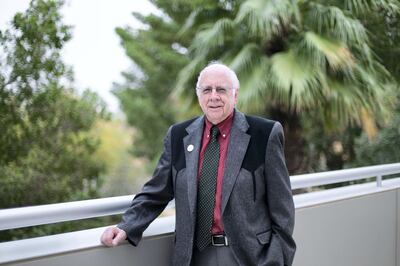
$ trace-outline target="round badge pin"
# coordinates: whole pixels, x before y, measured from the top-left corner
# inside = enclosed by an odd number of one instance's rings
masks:
[[[189,146],[188,144],[187,151],[191,152],[192,150],[193,152],[194,147],[191,143]]]

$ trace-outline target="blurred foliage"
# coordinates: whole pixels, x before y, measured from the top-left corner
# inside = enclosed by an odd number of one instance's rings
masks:
[[[400,81],[400,65],[397,60],[400,56],[400,25],[399,2],[398,0],[392,2],[393,9],[389,9],[379,8],[377,12],[364,16],[358,15],[360,20],[368,30],[371,43],[377,56],[397,81],[398,85]],[[377,1],[378,3],[382,1]]]
[[[379,133],[375,139],[371,140],[363,133],[359,138],[356,139],[355,148],[355,154],[356,159],[348,163],[350,167],[356,167],[361,166],[383,164],[400,162],[400,153],[399,149],[400,145],[400,97],[398,97],[398,102],[397,107],[395,113],[387,125],[379,130]]]
[[[96,120],[109,118],[104,105],[96,94],[86,91],[81,95],[77,95],[72,87],[72,71],[61,61],[60,52],[64,44],[71,38],[70,27],[63,24],[59,10],[63,3],[58,1],[33,0],[26,11],[15,15],[9,28],[0,34],[0,195],[0,208],[7,208],[60,202],[92,198],[97,196],[97,191],[101,184],[100,173],[105,170],[104,161],[94,156],[100,141],[90,132]],[[0,240],[11,239],[12,231],[1,234]],[[22,229],[26,236],[35,235],[36,230]],[[51,231],[56,232],[57,225],[53,225]],[[44,228],[44,232],[51,232]]]
[[[123,84],[117,84],[114,89],[114,93],[120,100],[121,106],[127,117],[127,122],[136,129],[135,139],[133,141],[132,153],[138,157],[143,157],[153,161],[158,157],[163,137],[168,128],[175,120],[174,104],[172,100],[168,98],[174,81],[174,77],[186,61],[184,56],[173,50],[171,46],[175,43],[173,34],[180,29],[174,22],[168,22],[161,18],[151,15],[144,17],[134,12],[135,17],[152,30],[133,30],[129,28],[124,29],[120,28],[116,30],[121,39],[124,48],[128,57],[134,60],[136,67],[134,71],[124,73],[125,81]]]
[[[138,192],[148,177],[147,166],[149,164],[148,160],[141,158],[135,158],[129,153],[129,149],[135,136],[135,131],[127,126],[125,122],[120,120],[114,119],[116,120],[99,120],[92,130],[94,135],[98,137],[101,143],[96,153],[96,157],[101,160],[105,161],[107,170],[103,173],[101,175],[103,182],[101,189],[98,192],[101,197],[107,197],[132,194]]]
[[[303,117],[301,123],[303,127],[303,132],[306,145],[305,145],[304,149],[306,153],[305,159],[308,167],[305,171],[306,173],[315,172],[320,172],[328,170],[337,170],[345,168],[345,162],[349,162],[355,159],[354,147],[356,138],[361,134],[361,128],[350,126],[339,131],[337,130],[325,130],[323,124],[324,123],[322,115],[318,112],[316,112],[306,114],[308,115]]]

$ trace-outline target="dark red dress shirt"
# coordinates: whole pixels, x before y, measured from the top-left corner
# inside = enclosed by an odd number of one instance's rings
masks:
[[[214,216],[212,228],[212,234],[219,234],[224,231],[221,214],[222,189],[224,170],[228,147],[231,128],[232,127],[234,112],[232,112],[224,121],[220,122],[217,126],[220,133],[218,137],[218,141],[220,145],[220,156],[218,168],[216,190],[214,212]],[[200,177],[200,173],[203,161],[204,153],[210,139],[210,129],[214,125],[205,118],[205,123],[202,140],[202,144],[199,156],[199,163],[197,176]]]

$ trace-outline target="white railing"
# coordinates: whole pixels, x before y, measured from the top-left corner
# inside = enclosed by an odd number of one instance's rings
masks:
[[[52,204],[28,207],[14,208],[0,210],[0,230],[4,230],[47,224],[90,218],[108,216],[122,213],[122,212],[128,208],[132,200],[132,196],[121,196],[119,197],[114,197],[98,199]]]
[[[15,208],[0,210],[0,230],[5,230],[61,222],[120,214],[129,207],[133,196],[129,195],[127,196],[113,197],[64,203],[27,207]],[[317,173],[290,176],[292,189],[305,188],[330,184],[364,179],[374,177],[376,178],[378,187],[382,186],[382,176],[396,174],[400,173],[400,163],[389,164],[357,168]],[[174,207],[172,202],[168,207]]]
[[[292,176],[291,179],[291,183],[292,189],[305,188],[343,182],[366,179],[367,178],[375,177],[378,188],[382,185],[382,176],[396,174],[400,173],[400,163],[394,163],[392,164],[388,164],[356,168],[315,173]]]
[[[39,225],[50,224],[60,222],[71,221],[90,218],[100,217],[114,215],[123,213],[131,204],[133,197],[132,195],[112,197],[105,198],[62,203],[36,206],[5,209],[0,211],[0,231],[3,230],[13,229]],[[174,208],[174,202],[171,202],[166,208]]]

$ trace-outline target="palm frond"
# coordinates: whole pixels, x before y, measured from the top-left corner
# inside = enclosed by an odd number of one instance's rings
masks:
[[[352,68],[356,64],[355,59],[351,52],[345,44],[329,39],[310,31],[309,31],[304,34],[304,36],[301,47],[305,49],[309,58],[314,66],[320,68],[325,68],[327,62],[330,68],[335,71],[339,70],[343,70],[345,71]]]
[[[389,71],[385,68],[386,67],[376,60],[371,60],[366,67],[366,68],[370,73],[372,75],[377,78],[379,78],[379,82],[382,84],[392,83],[393,81],[393,77]]]
[[[243,46],[241,50],[230,60],[228,61],[228,65],[237,73],[241,73],[246,71],[252,67],[252,65],[257,63],[258,61],[263,55],[259,45],[255,43],[247,43],[247,44]]]
[[[260,36],[267,39],[275,35],[279,35],[283,30],[284,27],[290,23],[294,12],[290,1],[284,0],[268,0],[264,1],[254,0],[248,0],[242,4],[234,21],[239,24],[244,23],[247,27],[250,33],[255,36]]]
[[[320,98],[321,92],[321,82],[323,82],[322,73],[318,72],[319,69],[311,67],[308,62],[303,60],[302,57],[296,56],[293,50],[287,51],[275,54],[271,59],[271,72],[269,77],[271,86],[286,98],[286,101],[293,110],[300,110],[311,106]]]
[[[270,67],[270,63],[268,58],[265,57],[260,59],[257,63],[250,65],[248,70],[244,72],[238,74],[241,84],[239,92],[238,101],[238,107],[242,110],[248,112],[254,112],[263,111],[267,105],[265,99],[264,94],[268,87],[265,77],[268,75]]]
[[[170,96],[172,102],[179,102],[179,108],[183,118],[188,118],[185,114],[195,114],[194,110],[198,111],[197,99],[195,89],[197,77],[202,68],[206,65],[206,61],[204,57],[196,57],[179,72],[175,85]]]
[[[377,56],[376,55],[371,48],[367,43],[363,43],[363,44],[355,46],[352,47],[352,50],[357,58],[361,61],[362,61],[368,64],[371,64],[376,61]]]
[[[190,95],[189,97],[193,97],[191,93],[186,93],[195,89],[195,84],[196,78],[199,73],[201,70],[206,64],[207,63],[204,57],[195,57],[192,61],[181,70],[178,76],[177,80],[173,94],[177,97],[181,96]]]
[[[347,0],[349,1],[344,1],[345,6],[344,7],[352,13],[357,15],[362,14],[367,14],[372,12],[381,11],[383,10],[398,14],[400,12],[400,8],[399,3],[397,0]]]
[[[192,47],[194,54],[209,54],[212,50],[221,46],[226,42],[227,38],[229,38],[233,32],[235,28],[235,23],[231,19],[227,18],[223,18],[212,24],[207,24],[204,29],[199,32],[196,36],[193,43]]]
[[[357,104],[359,97],[353,93],[358,91],[354,84],[344,82],[332,79],[328,79],[327,82],[329,90],[329,93],[326,97],[324,108],[325,121],[336,121],[338,125],[346,124],[346,122],[354,123],[359,121],[358,110],[359,104]]]
[[[388,100],[393,93],[393,87],[391,83],[384,83],[376,79],[377,75],[364,68],[364,67],[358,64],[354,68],[354,75],[349,79],[342,79],[342,80],[331,78],[326,79],[329,93],[326,96],[326,105],[324,108],[328,120],[338,121],[338,123],[346,124],[347,123],[356,123],[365,126],[366,121],[362,114],[363,110],[368,110],[368,114],[373,115],[371,119],[375,119],[385,121],[389,116],[393,106],[393,101]]]
[[[352,17],[346,15],[340,8],[333,6],[326,6],[315,3],[309,4],[312,8],[307,17],[308,17],[307,23],[309,28],[312,28],[316,32],[321,35],[330,37],[338,40],[346,44],[353,43],[360,44],[368,42],[368,38],[366,30],[359,20],[351,18]]]
[[[367,13],[371,12],[372,7],[371,5],[371,1],[369,0],[347,0],[349,1],[344,1],[344,5],[346,9],[355,14],[360,14]]]

